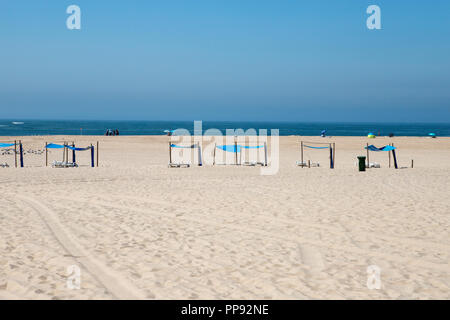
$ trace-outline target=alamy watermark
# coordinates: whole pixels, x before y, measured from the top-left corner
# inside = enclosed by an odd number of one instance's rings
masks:
[[[369,30],[380,30],[381,28],[381,10],[379,6],[377,5],[371,5],[367,7],[366,13],[371,15],[366,19],[366,25]]]
[[[73,4],[68,6],[65,13],[70,14],[66,21],[66,25],[69,30],[81,30],[81,8],[77,5]],[[366,25],[369,30],[381,30],[381,8],[377,5],[369,5],[366,10],[366,13],[370,15],[366,21]]]
[[[66,25],[69,30],[80,30],[81,28],[81,10],[79,6],[75,5],[71,5],[67,7],[66,12],[66,13],[71,15],[66,19]]]
[[[377,290],[381,289],[381,270],[379,266],[375,265],[371,265],[367,267],[367,287],[370,290]]]
[[[67,276],[66,285],[68,289],[72,290],[76,290],[80,289],[81,285],[81,269],[76,265],[69,265],[67,268]]]

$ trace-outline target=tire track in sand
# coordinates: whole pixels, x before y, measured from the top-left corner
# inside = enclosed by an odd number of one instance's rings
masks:
[[[191,214],[188,216],[178,216],[177,218],[189,223],[208,225],[216,228],[220,228],[263,236],[278,241],[288,241],[301,244],[302,252],[301,250],[302,260],[313,268],[320,270],[324,267],[322,258],[319,252],[313,254],[313,250],[322,250],[320,249],[333,250],[353,254],[365,257],[370,256],[389,261],[393,263],[397,263],[413,265],[445,273],[449,273],[447,265],[415,259],[411,257],[403,257],[383,252],[379,252],[369,251],[355,247],[349,248],[340,247],[336,248],[329,247],[326,243],[322,243],[319,241],[305,238],[299,235],[297,236],[278,234],[274,234],[265,230],[248,226],[232,225],[224,225],[222,221],[218,221],[210,217],[206,218],[197,214]],[[112,202],[108,202],[96,200],[96,204],[106,207],[115,208],[121,210],[127,210],[147,214],[155,214],[163,218],[169,219],[177,216],[175,215],[169,216],[160,212],[143,208],[139,208],[131,206],[117,205]],[[72,199],[72,201],[86,203],[86,200],[78,199]],[[165,206],[178,207],[175,205],[166,203]],[[164,202],[155,201],[159,206]],[[57,197],[61,199],[66,199],[63,197]],[[153,201],[146,201],[150,203]]]
[[[117,299],[146,299],[145,294],[131,284],[121,275],[112,270],[93,257],[85,250],[77,244],[77,242],[68,229],[63,226],[54,212],[33,198],[21,195],[16,197],[24,202],[36,212],[40,216],[62,247],[77,261],[101,284]]]

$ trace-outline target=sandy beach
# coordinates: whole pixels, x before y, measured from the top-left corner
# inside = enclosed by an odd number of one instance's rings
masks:
[[[14,155],[0,155],[0,163],[7,163],[12,167],[0,169],[0,299],[450,299],[450,138],[379,137],[373,140],[362,137],[280,137],[280,166],[278,174],[262,176],[258,167],[204,165],[180,169],[168,168],[168,136],[80,136],[48,137],[6,137],[2,140],[23,140],[25,168],[14,168]],[[45,153],[26,152],[44,150],[45,141],[75,141],[78,147],[99,141],[99,168],[89,168],[89,153],[77,154],[80,167],[61,169],[45,167]],[[336,143],[336,162],[334,171],[327,167],[327,152],[307,150],[306,158],[321,163],[319,168],[300,168],[294,164],[300,157],[300,139]],[[395,143],[400,170],[388,168],[388,153],[371,153],[370,161],[380,162],[381,168],[358,172],[356,156],[366,154],[365,143],[381,146]],[[81,289],[69,289],[67,267],[75,265],[81,269]],[[377,266],[380,271],[380,289],[368,289],[368,266]],[[48,161],[60,160],[61,150],[51,150]]]

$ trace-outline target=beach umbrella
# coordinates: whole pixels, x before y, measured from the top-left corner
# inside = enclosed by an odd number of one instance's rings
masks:
[[[428,135],[433,138],[436,138],[436,134],[434,133],[429,133]]]
[[[173,134],[174,130],[164,130],[163,132],[167,134],[169,136],[171,136]]]
[[[373,133],[369,133],[367,137],[370,138],[374,138],[377,136]]]

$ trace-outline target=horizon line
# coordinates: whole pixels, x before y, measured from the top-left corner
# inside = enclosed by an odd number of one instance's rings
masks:
[[[450,121],[403,121],[354,121],[316,120],[296,120],[298,121],[290,120],[197,120],[193,119],[189,120],[180,120],[154,119],[150,120],[134,119],[126,119],[128,120],[120,119],[60,119],[32,118],[0,118],[0,121],[9,121],[13,122],[28,121],[81,121],[94,122],[98,121],[109,122],[192,122],[196,121],[209,122],[224,122],[241,123],[245,122],[256,123],[265,123],[263,122],[272,123],[328,123],[361,124],[446,124],[450,125]]]

